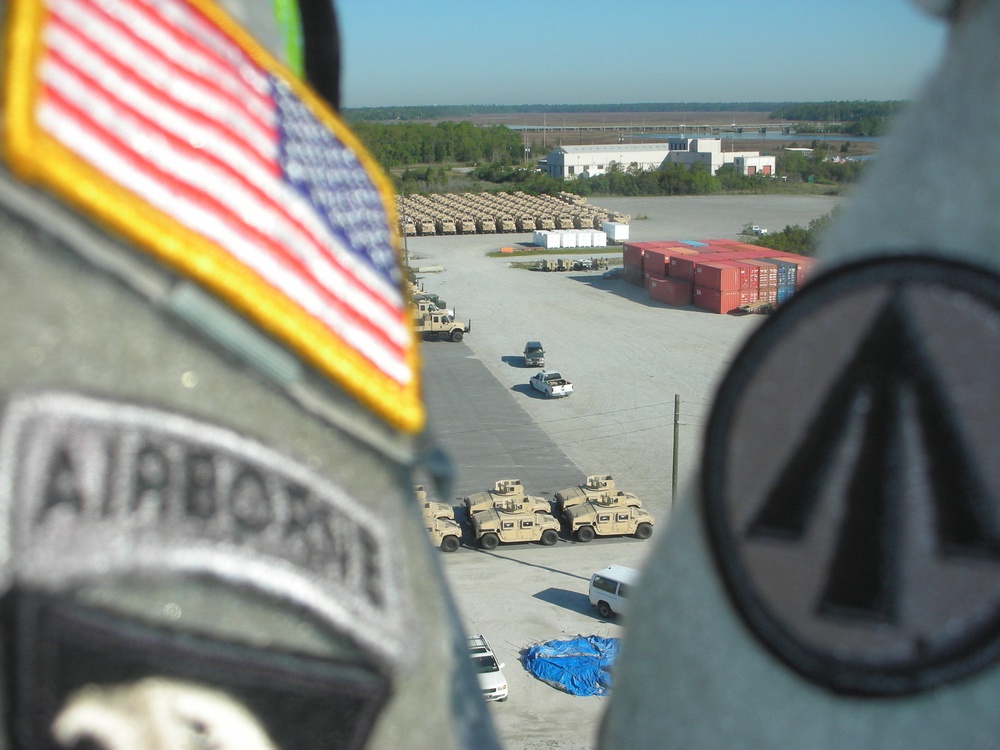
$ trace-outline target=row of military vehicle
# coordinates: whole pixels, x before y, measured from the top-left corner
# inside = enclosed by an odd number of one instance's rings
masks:
[[[461,342],[465,335],[471,332],[471,320],[464,325],[455,319],[455,310],[447,309],[443,300],[435,294],[427,293],[411,282],[410,296],[413,307],[415,332],[425,340],[449,340],[455,342]]]
[[[463,503],[475,540],[480,547],[488,550],[495,549],[500,543],[535,542],[550,546],[558,542],[560,529],[564,527],[570,536],[580,542],[586,543],[598,536],[633,535],[641,540],[652,536],[654,519],[635,495],[618,489],[611,475],[590,475],[583,484],[562,490],[555,494],[555,515],[549,500],[526,494],[520,479],[498,480],[492,489],[465,497]],[[434,545],[447,552],[456,551],[461,544],[462,528],[456,519],[453,508],[446,503],[430,501],[421,485],[414,488],[421,507],[425,526]]]

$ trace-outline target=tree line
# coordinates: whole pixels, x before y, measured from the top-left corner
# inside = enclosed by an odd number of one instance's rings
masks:
[[[445,121],[434,125],[415,123],[388,124],[371,122],[359,122],[353,126],[354,132],[383,167],[388,168],[418,164],[437,164],[445,162],[473,163],[485,160],[515,163],[523,157],[522,139],[516,132],[502,126],[479,127],[467,121],[459,122]]]
[[[809,256],[814,256],[817,251],[822,237],[842,209],[838,206],[830,213],[809,222],[807,228],[799,225],[787,225],[783,230],[765,235],[751,240],[750,244],[777,250]],[[744,235],[750,234],[749,224],[743,231]]]
[[[362,122],[395,122],[458,119],[472,117],[523,113],[527,114],[542,113],[558,114],[571,113],[611,113],[630,112],[645,113],[668,112],[770,112],[787,104],[776,102],[730,102],[708,103],[677,102],[673,103],[566,104],[504,105],[435,105],[344,108],[340,113],[346,121],[352,124]]]
[[[872,136],[884,134],[887,124],[909,103],[901,100],[893,101],[836,101],[790,104],[779,107],[772,111],[768,118],[794,121],[823,122],[823,132],[836,132],[859,136]]]

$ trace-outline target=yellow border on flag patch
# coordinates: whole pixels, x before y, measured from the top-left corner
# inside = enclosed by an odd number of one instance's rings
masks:
[[[184,226],[112,181],[109,177],[67,149],[38,126],[33,115],[40,88],[36,73],[42,52],[41,32],[46,13],[41,0],[16,0],[8,5],[7,51],[4,74],[5,156],[13,172],[24,181],[40,184],[187,277],[210,290],[324,374],[396,429],[410,433],[421,431],[426,418],[420,390],[418,349],[410,318],[408,295],[400,288],[404,302],[401,316],[408,329],[406,363],[412,378],[401,386],[310,314],[211,241]],[[318,120],[356,156],[380,195],[398,264],[401,255],[392,185],[385,174],[346,124],[320,98],[276,60],[220,8],[206,0],[184,0],[214,23],[262,69],[284,82]]]

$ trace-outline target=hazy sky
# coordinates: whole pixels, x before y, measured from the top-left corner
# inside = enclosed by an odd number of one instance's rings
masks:
[[[878,100],[911,98],[944,51],[945,25],[917,11],[907,0],[494,0],[335,0],[340,25],[343,60],[343,103],[344,107],[444,104],[555,104],[578,103]]]

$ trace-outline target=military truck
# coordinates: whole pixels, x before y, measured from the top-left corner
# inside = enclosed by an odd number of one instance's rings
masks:
[[[585,543],[593,540],[597,536],[618,536],[631,534],[640,539],[648,539],[652,534],[654,521],[652,515],[637,504],[637,499],[633,494],[620,491],[616,493],[607,493],[594,500],[587,500],[564,510],[563,515],[567,532],[578,541]]]
[[[532,509],[528,504],[511,501],[505,506],[495,507],[472,514],[470,521],[474,535],[480,547],[486,550],[495,549],[500,543],[537,542],[547,546],[553,545],[558,541],[560,524],[551,513]]]
[[[436,220],[435,223],[436,233],[440,235],[452,235],[456,234],[456,220],[442,217]]]
[[[458,342],[462,341],[465,334],[471,332],[471,320],[464,326],[455,320],[451,313],[443,310],[420,312],[415,316],[414,325],[414,330],[426,340],[439,340],[443,339]]]
[[[434,546],[446,552],[454,552],[461,546],[462,528],[455,518],[453,507],[445,503],[428,500],[427,494],[422,485],[417,485],[414,489],[421,508],[421,515],[426,529]]]
[[[534,217],[527,215],[519,216],[515,221],[515,225],[518,232],[533,232],[536,228],[536,223]]]
[[[446,552],[454,552],[461,546],[462,528],[455,518],[453,509],[445,503],[430,501],[425,501],[421,507],[424,525],[434,546]]]
[[[519,479],[504,479],[496,481],[493,489],[473,494],[464,498],[463,503],[470,520],[474,513],[496,507],[519,505],[535,510],[550,512],[551,507],[548,501],[542,498],[525,494],[523,486]]]
[[[615,491],[615,479],[609,474],[597,474],[588,476],[583,484],[557,491],[554,496],[559,514],[562,514],[567,508],[590,499],[598,499],[602,494]]]

